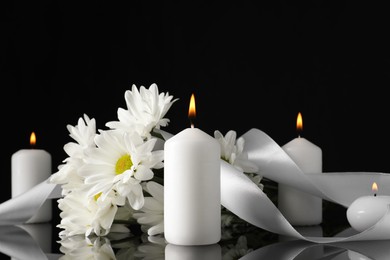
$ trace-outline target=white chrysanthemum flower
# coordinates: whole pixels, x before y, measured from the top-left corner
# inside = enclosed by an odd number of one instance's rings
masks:
[[[65,197],[58,200],[58,206],[61,211],[60,215],[61,221],[58,227],[64,230],[60,231],[60,236],[68,236],[79,235],[84,234],[88,236],[92,232],[99,234],[106,234],[109,230],[102,230],[101,226],[95,221],[96,215],[99,208],[96,204],[96,202],[94,206],[89,200],[85,194],[77,191],[73,191],[65,196]]]
[[[128,221],[135,220],[133,217],[134,212],[136,212],[129,204],[127,200],[123,206],[118,207],[118,210],[115,216],[114,223],[115,221],[115,220],[122,221]]]
[[[96,124],[95,119],[90,119],[85,113],[83,118],[80,117],[76,126],[66,125],[70,135],[76,142],[69,142],[64,146],[64,150],[69,157],[65,159],[63,164],[58,166],[58,171],[53,174],[50,178],[50,182],[58,184],[62,184],[62,194],[64,195],[75,189],[77,189],[83,186],[83,178],[80,177],[77,172],[80,167],[84,164],[85,150],[95,146],[94,139],[96,135]]]
[[[127,232],[130,230],[123,225],[118,224],[112,225],[118,209],[116,205],[124,202],[119,201],[125,199],[117,196],[113,190],[103,201],[99,195],[98,195],[93,198],[89,198],[86,194],[79,191],[73,191],[65,196],[65,197],[58,200],[59,208],[62,212],[60,213],[61,221],[58,227],[64,230],[60,232],[60,236],[70,236],[83,234],[86,236],[94,235],[103,236],[107,235],[110,231],[121,232]]]
[[[238,259],[249,253],[253,251],[253,249],[247,247],[247,240],[246,236],[242,235],[237,240],[237,241],[236,245],[232,245],[227,247],[228,248],[223,248],[222,253],[223,254],[222,259],[225,260],[231,260]]]
[[[154,175],[152,169],[158,169],[163,167],[163,150],[153,151],[156,141],[156,137],[146,141],[136,134],[129,134],[114,130],[104,131],[95,137],[96,148],[92,148],[87,151],[86,163],[79,171],[81,176],[85,177],[85,182],[88,186],[86,191],[89,197],[99,195],[103,202],[110,192],[115,191],[119,196],[127,199],[132,208],[138,210],[144,205],[144,197],[141,182],[152,179]],[[116,204],[123,207],[125,200],[123,200],[123,204]]]
[[[82,236],[72,236],[63,238],[60,242],[60,250],[64,255],[59,258],[61,260],[71,260],[78,259],[93,260],[97,259],[108,260],[113,260],[117,259],[113,250],[110,243],[109,239],[102,237],[86,238]]]
[[[261,181],[263,177],[263,176],[260,175],[255,173],[250,173],[246,175],[262,190],[263,190],[264,186],[261,182]]]
[[[62,212],[60,213],[61,221],[57,226],[63,230],[59,234],[60,237],[65,237],[77,235],[83,235],[91,228],[92,224],[91,220],[92,220],[96,212],[93,212],[89,209],[85,207],[84,203],[85,197],[77,192],[73,192],[68,194],[64,197],[58,200],[58,207]]]
[[[154,128],[158,129],[162,126],[167,126],[170,120],[164,117],[172,105],[177,99],[173,100],[173,96],[169,95],[169,93],[160,93],[156,84],[153,84],[147,89],[143,86],[141,86],[139,91],[135,85],[132,86],[132,89],[125,92],[125,98],[127,109],[119,108],[117,112],[119,121],[106,122],[106,126],[112,129],[116,129],[131,133],[135,132],[144,138],[151,138],[151,133]]]
[[[221,150],[221,158],[229,163],[235,167],[239,170],[246,173],[255,173],[259,171],[257,165],[252,162],[248,159],[248,155],[243,151],[245,142],[245,140],[241,137],[237,139],[236,138],[237,135],[235,131],[231,130],[227,132],[225,136],[217,129],[214,133],[215,140],[216,138],[220,144]]]
[[[141,224],[143,230],[147,230],[147,233],[150,237],[164,232],[164,193],[162,185],[153,181],[149,181],[145,186],[145,191],[149,193],[153,197],[145,197],[145,202],[144,206],[140,210],[140,212],[133,213],[133,217],[136,218],[138,223]]]
[[[217,139],[220,144],[221,150],[221,158],[229,163],[235,167],[239,170],[243,172],[262,190],[264,186],[261,182],[262,176],[258,174],[258,166],[252,162],[248,159],[248,155],[244,151],[245,140],[241,137],[236,139],[237,135],[235,131],[231,130],[227,132],[225,136],[217,129],[214,133],[214,137]]]

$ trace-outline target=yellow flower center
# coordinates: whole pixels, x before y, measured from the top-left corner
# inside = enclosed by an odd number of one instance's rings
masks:
[[[101,195],[103,193],[101,192],[99,193],[94,196],[94,200],[97,201]]]
[[[115,166],[115,171],[116,175],[122,174],[125,171],[131,168],[133,164],[133,163],[129,154],[126,154],[119,158]]]
[[[221,159],[229,163],[229,159],[223,156],[221,156]]]

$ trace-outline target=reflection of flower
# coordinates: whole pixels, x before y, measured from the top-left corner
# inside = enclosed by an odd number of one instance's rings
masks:
[[[165,259],[165,247],[167,244],[166,240],[162,237],[158,236],[148,236],[146,241],[145,241],[138,246],[136,251],[134,255],[137,259],[150,260]]]
[[[252,251],[254,250],[250,248],[248,248],[247,244],[247,240],[246,236],[242,235],[240,236],[239,236],[235,245],[230,245],[225,248],[223,248],[222,255],[223,253],[222,259],[225,260],[231,260],[238,259]]]
[[[58,259],[63,260],[72,259],[88,259],[117,260],[140,259],[146,260],[159,259],[164,259],[166,242],[163,236],[148,236],[144,235],[138,236],[126,235],[122,235],[118,233],[110,233],[110,235],[103,237],[94,235],[87,237],[79,235],[64,237],[59,241],[60,245],[60,251],[64,254]]]
[[[79,236],[73,236],[71,237],[67,237],[61,240],[61,244],[60,251],[65,254],[58,259],[62,260],[87,259],[99,259],[114,260],[116,259],[115,254],[111,246],[109,239],[102,237],[98,237],[86,238]]]

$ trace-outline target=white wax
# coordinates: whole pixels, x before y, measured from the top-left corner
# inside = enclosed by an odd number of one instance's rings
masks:
[[[390,196],[364,196],[360,197],[351,203],[347,210],[347,218],[352,228],[360,232],[361,232],[372,226],[378,222],[386,213],[388,209],[390,202]]]
[[[318,197],[305,193],[299,190],[283,184],[279,184],[278,189],[278,207],[281,212],[292,225],[300,226],[313,225],[319,225],[322,221],[322,199]],[[304,138],[298,137],[289,142],[282,147],[284,150],[297,165],[305,174],[316,173],[322,173],[322,150],[316,145]]]
[[[22,149],[13,154],[11,158],[11,185],[12,197],[15,197],[27,191],[50,177],[52,169],[51,155],[43,149]],[[26,223],[36,223],[47,222],[52,219],[52,203],[50,199],[43,204],[38,213]]]
[[[220,161],[220,146],[217,140],[204,132],[196,128],[188,128],[167,140],[164,145],[164,235],[166,240],[170,243],[178,245],[204,245],[218,243],[221,237],[221,228]]]

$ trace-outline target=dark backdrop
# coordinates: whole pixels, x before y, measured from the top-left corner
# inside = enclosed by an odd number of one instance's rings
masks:
[[[67,123],[74,125],[84,113],[96,119],[99,128],[104,129],[107,121],[117,120],[117,107],[125,107],[124,92],[133,85],[149,87],[153,82],[158,85],[160,92],[167,92],[179,99],[166,115],[171,121],[166,130],[174,134],[189,126],[187,115],[190,95],[195,92],[197,111],[197,127],[212,135],[217,129],[224,133],[233,129],[240,135],[252,128],[259,128],[271,136],[281,146],[296,137],[295,124],[297,113],[302,111],[304,126],[303,136],[323,149],[323,171],[369,171],[390,172],[389,156],[390,136],[388,91],[390,73],[387,52],[389,45],[385,40],[389,33],[386,9],[374,2],[338,1],[191,1],[183,5],[183,1],[45,1],[4,1],[0,4],[1,38],[0,42],[1,130],[2,146],[1,167],[2,181],[0,203],[10,198],[11,155],[19,149],[29,148],[29,135],[34,130],[37,135],[37,147],[51,152],[53,160],[53,173],[66,156],[62,146],[71,140],[66,127]]]

